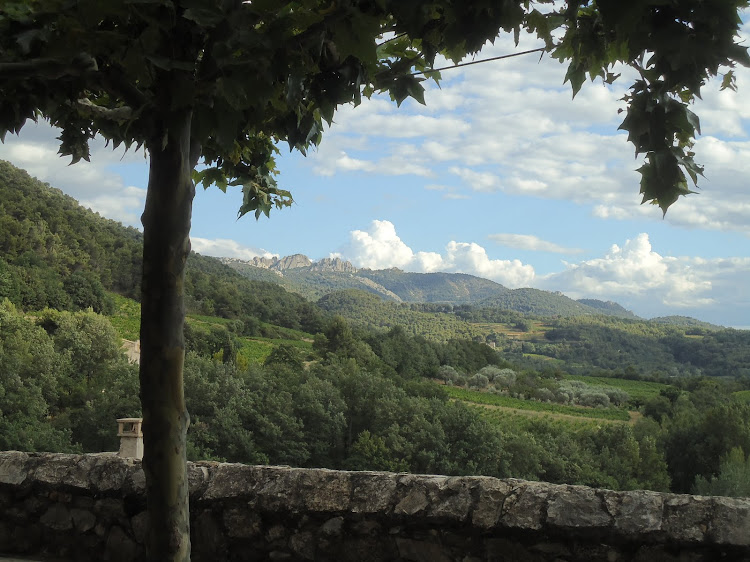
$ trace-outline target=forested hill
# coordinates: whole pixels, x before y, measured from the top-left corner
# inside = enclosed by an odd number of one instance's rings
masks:
[[[438,302],[459,304],[464,303],[473,303],[496,294],[501,294],[510,290],[495,282],[467,274],[457,273],[417,273],[405,272],[396,268],[381,270],[361,269],[357,274],[383,286],[397,295],[405,302],[423,302],[427,303]]]
[[[104,218],[80,206],[74,199],[51,187],[32,178],[25,172],[4,161],[0,161],[0,299],[5,297],[26,309],[40,309],[46,307],[64,309],[93,307],[99,313],[104,307],[104,289],[111,290],[136,299],[139,295],[142,246],[142,235],[136,230]]]
[[[142,234],[137,230],[104,218],[81,206],[73,199],[6,162],[0,160],[0,301],[5,298],[24,310],[40,310],[47,307],[59,310],[78,310],[90,307],[96,312],[108,312],[113,304],[105,292],[110,291],[139,300],[142,257]],[[193,253],[188,259],[186,277],[187,307],[189,312],[239,320],[244,332],[250,334],[257,332],[262,322],[315,333],[321,329],[322,313],[318,307],[298,295],[289,293],[274,283],[250,281],[217,260]]]
[[[475,304],[479,308],[500,308],[540,316],[562,316],[567,317],[600,315],[617,316],[634,318],[635,314],[614,303],[604,303],[592,300],[584,301],[576,301],[558,292],[551,292],[530,288],[520,288],[491,296]]]

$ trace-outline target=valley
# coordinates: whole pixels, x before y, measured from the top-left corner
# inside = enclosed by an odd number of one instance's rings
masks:
[[[186,274],[185,389],[191,424],[188,436],[188,458],[315,467],[453,474],[481,474],[622,489],[641,488],[682,492],[710,490],[746,470],[733,450],[750,451],[750,333],[677,317],[645,320],[615,304],[589,300],[575,301],[556,293],[524,289],[512,290],[469,275],[357,270],[339,259],[315,263],[301,256],[260,266],[191,254]],[[104,452],[116,448],[111,420],[140,415],[136,342],[126,357],[123,341],[138,342],[141,234],[82,208],[72,199],[0,161],[0,449]]]

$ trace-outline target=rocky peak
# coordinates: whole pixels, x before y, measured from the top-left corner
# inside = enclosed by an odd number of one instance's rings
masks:
[[[278,262],[278,258],[274,257],[262,257],[258,256],[247,262],[252,266],[267,269],[271,269]]]
[[[295,254],[293,255],[284,257],[277,261],[273,268],[282,271],[290,269],[294,269],[311,266],[313,262],[306,256],[302,254]]]
[[[328,271],[346,273],[357,273],[357,268],[352,265],[349,261],[345,261],[338,257],[332,258],[324,258],[313,264],[310,268],[311,271]]]

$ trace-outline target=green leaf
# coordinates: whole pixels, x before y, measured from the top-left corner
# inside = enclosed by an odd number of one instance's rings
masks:
[[[342,61],[348,56],[352,56],[363,63],[367,67],[375,68],[378,58],[376,44],[374,38],[378,35],[380,27],[380,20],[360,12],[355,14],[339,23],[331,30],[334,42]]]
[[[183,18],[193,21],[199,25],[204,26],[211,27],[225,20],[226,16],[222,11],[216,8],[189,8],[183,12]]]
[[[721,90],[729,89],[735,91],[737,91],[736,81],[734,73],[731,69],[723,77],[721,86]]]
[[[411,97],[421,104],[426,106],[424,95],[425,91],[424,87],[420,84],[421,80],[416,80],[408,84],[407,89],[409,96]]]
[[[573,98],[579,92],[586,78],[586,73],[584,68],[574,62],[571,62],[565,75],[564,82],[570,82],[573,90]]]

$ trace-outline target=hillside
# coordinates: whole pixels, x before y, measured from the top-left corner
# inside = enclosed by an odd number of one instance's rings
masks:
[[[596,299],[578,299],[577,302],[600,311],[601,314],[605,314],[615,316],[635,318],[637,316],[614,301],[603,301]]]
[[[430,303],[434,302],[455,304],[474,303],[490,296],[508,291],[508,289],[498,283],[470,275],[459,273],[417,273],[405,272],[396,268],[382,270],[374,270],[364,269],[358,271],[358,275],[369,279],[385,287],[397,295],[405,302],[421,302]]]
[[[104,218],[80,205],[72,198],[5,162],[0,161],[0,301],[4,298],[24,310],[40,310],[47,307],[59,310],[80,310],[90,307],[97,312],[110,313],[114,305],[105,292],[109,291],[136,299],[140,297],[142,234],[135,229]],[[216,259],[192,253],[188,259],[186,270],[186,306],[190,313],[214,315],[238,321],[239,331],[248,334],[260,333],[261,322],[314,333],[322,328],[322,314],[320,309],[300,296],[286,291],[275,283],[249,280]]]

